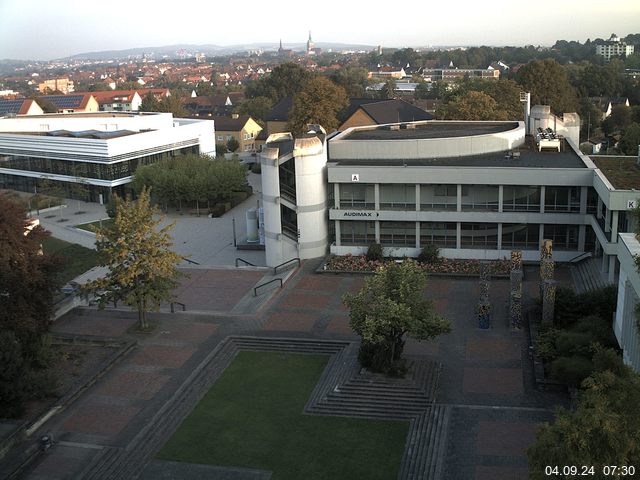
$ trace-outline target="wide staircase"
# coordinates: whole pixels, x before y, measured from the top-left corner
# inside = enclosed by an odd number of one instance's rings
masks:
[[[583,293],[599,289],[610,285],[607,274],[601,271],[602,257],[592,257],[570,265],[571,276],[576,293]]]

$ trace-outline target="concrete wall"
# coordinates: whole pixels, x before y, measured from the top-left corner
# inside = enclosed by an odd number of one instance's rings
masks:
[[[502,152],[516,148],[524,143],[525,133],[524,122],[518,122],[518,126],[505,132],[482,135],[462,136],[447,138],[440,138],[377,140],[350,140],[341,137],[349,135],[349,130],[331,140],[331,159],[365,159],[369,160],[395,158],[420,159],[478,155],[495,152]],[[479,122],[468,122],[475,124]]]
[[[619,344],[623,351],[623,358],[625,363],[633,367],[635,371],[640,372],[640,338],[636,323],[635,307],[640,297],[640,276],[635,266],[634,256],[640,254],[640,244],[633,233],[625,233],[619,235],[618,261],[620,262],[620,272],[619,276],[617,308],[613,325],[613,329]]]

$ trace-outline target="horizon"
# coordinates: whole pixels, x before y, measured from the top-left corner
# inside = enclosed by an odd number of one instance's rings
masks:
[[[614,32],[621,37],[638,32],[640,21],[640,3],[628,0],[614,1],[608,8],[615,13],[604,27],[600,21],[601,2],[572,0],[554,6],[550,15],[548,9],[525,10],[506,0],[491,0],[480,4],[457,0],[446,5],[421,5],[414,7],[410,16],[399,15],[401,21],[389,23],[381,8],[372,10],[328,0],[322,9],[305,16],[305,24],[295,17],[301,6],[290,0],[284,0],[267,6],[255,0],[246,1],[244,8],[256,20],[240,23],[219,16],[235,16],[237,12],[197,0],[184,10],[150,9],[143,5],[134,5],[117,0],[108,7],[91,3],[87,5],[76,0],[61,0],[54,4],[40,4],[34,0],[6,0],[0,3],[0,59],[31,61],[49,61],[82,54],[133,49],[158,48],[175,45],[214,45],[224,48],[239,45],[276,44],[281,40],[286,45],[304,44],[310,31],[315,44],[335,43],[392,48],[459,47],[552,46],[558,39],[583,43],[588,39],[607,38]],[[449,18],[452,10],[457,15],[453,21]]]

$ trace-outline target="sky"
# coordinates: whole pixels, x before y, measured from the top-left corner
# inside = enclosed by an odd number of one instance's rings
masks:
[[[0,0],[0,58],[48,60],[85,52],[182,44],[203,44],[230,45],[262,42],[305,43],[310,29],[314,42],[339,42],[390,47],[413,47],[433,45],[534,45],[551,46],[557,39],[583,41],[589,38],[609,38],[612,32],[622,36],[640,32],[640,0],[563,0],[557,1],[479,0],[418,0],[411,2],[358,2],[339,0],[324,0],[320,2],[247,0],[235,2],[217,0],[194,0],[179,2],[138,2],[134,0],[89,1],[85,0]]]

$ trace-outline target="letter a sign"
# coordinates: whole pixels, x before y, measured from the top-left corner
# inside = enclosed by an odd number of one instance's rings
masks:
[[[359,182],[359,174],[352,174],[351,177],[351,181],[354,182]]]

